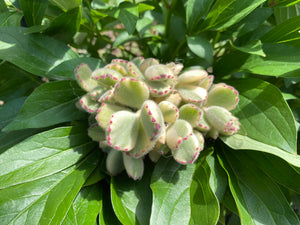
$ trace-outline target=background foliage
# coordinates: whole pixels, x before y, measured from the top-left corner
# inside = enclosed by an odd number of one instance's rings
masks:
[[[297,138],[300,116],[300,0],[189,0],[139,1],[109,0],[51,0],[45,1],[23,0],[0,0],[0,168],[0,220],[2,224],[170,224],[269,224],[299,225],[300,189],[300,160]],[[114,58],[132,59],[137,56],[156,57],[163,63],[173,61],[183,63],[186,68],[201,67],[213,73],[218,82],[224,81],[234,86],[240,93],[240,102],[234,113],[240,120],[242,128],[238,134],[215,141],[207,139],[206,147],[195,164],[186,166],[178,164],[171,158],[161,158],[157,164],[152,164],[147,158],[145,173],[141,181],[132,181],[125,173],[111,178],[105,170],[105,154],[87,136],[87,115],[77,110],[74,104],[83,93],[74,80],[74,68],[82,62],[87,63],[93,70],[110,62]]]

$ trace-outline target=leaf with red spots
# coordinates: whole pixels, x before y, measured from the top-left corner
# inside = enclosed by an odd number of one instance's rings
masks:
[[[102,68],[95,70],[92,74],[92,78],[98,81],[99,83],[108,87],[110,87],[114,85],[123,77],[122,74],[117,71],[113,69],[103,68]]]
[[[179,86],[177,89],[179,93],[184,100],[188,102],[196,103],[200,103],[204,102],[207,98],[208,95],[207,90],[201,87],[190,85],[182,85],[184,86]]]
[[[88,92],[92,91],[95,88],[99,85],[97,81],[93,79],[92,78],[92,71],[87,64],[83,64],[83,63],[79,66],[77,66],[77,67],[74,72],[75,72],[75,76],[78,83],[81,88]]]

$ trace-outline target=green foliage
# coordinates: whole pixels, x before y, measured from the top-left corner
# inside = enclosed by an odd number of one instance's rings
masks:
[[[125,224],[152,224],[201,224],[244,224],[299,224],[300,192],[300,162],[298,137],[299,133],[300,78],[300,0],[255,0],[251,1],[225,0],[210,1],[206,0],[127,1],[123,0],[54,0],[42,1],[20,0],[0,0],[0,205],[0,224]],[[204,149],[193,164],[183,165],[176,162],[171,155],[182,158],[182,152],[171,150],[167,145],[159,144],[148,155],[135,159],[131,154],[140,154],[139,149],[153,143],[147,138],[154,134],[150,124],[145,102],[149,104],[156,120],[163,118],[157,125],[169,124],[169,129],[179,137],[187,131],[194,129],[194,140],[202,132],[205,139]],[[127,118],[122,128],[112,130],[113,144],[132,149],[128,154],[118,151],[112,151],[105,142],[97,143],[105,138],[109,128],[108,123],[113,113],[115,122]],[[184,67],[177,81],[150,81],[171,62]],[[236,126],[239,118],[240,130],[234,135],[224,136],[223,121],[211,123],[221,116],[235,120],[232,126]],[[228,88],[230,84],[239,92],[239,104],[234,108],[235,95]],[[92,116],[74,106],[77,101],[82,101]],[[174,88],[174,94],[166,93],[167,100],[154,92],[166,91],[170,87]],[[131,137],[130,142],[125,142],[120,137],[124,134]],[[133,80],[127,79],[125,73],[135,72]],[[84,82],[76,82],[74,71],[79,66],[76,73]],[[144,66],[140,57],[158,59],[145,61]],[[205,79],[198,71],[209,71]],[[123,173],[124,167],[132,178],[141,180],[133,180]],[[129,64],[122,64],[117,58],[125,59]],[[221,136],[216,141],[211,138],[217,133]],[[168,135],[168,144],[172,147],[172,138]],[[197,104],[208,96],[208,98],[201,106]],[[174,67],[177,75],[182,67]],[[231,110],[232,115],[224,113],[225,109]],[[199,112],[206,114],[199,121]],[[207,133],[206,126],[215,131]],[[221,96],[227,96],[225,105]],[[210,87],[213,78],[214,74],[214,86]],[[90,82],[90,77],[99,78]],[[194,75],[188,71],[197,71]],[[118,83],[118,87],[110,91]]]

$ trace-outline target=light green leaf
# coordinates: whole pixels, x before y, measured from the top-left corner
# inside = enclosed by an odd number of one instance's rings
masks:
[[[26,0],[20,0],[21,9],[22,9],[25,19],[27,27],[28,26],[41,25],[41,23],[45,13],[48,6],[48,1],[44,1]]]
[[[242,70],[245,70],[255,74],[267,75],[271,76],[300,77],[300,48],[284,44],[265,43],[263,46],[263,50],[267,57],[263,57],[255,55],[250,56],[246,61],[241,67]]]
[[[78,58],[78,55],[67,46],[59,41],[43,35],[25,34],[27,30],[26,28],[16,27],[0,27],[0,59],[8,61],[17,66],[35,75],[42,76],[47,76],[47,72],[51,70],[59,64],[64,61],[69,60],[74,58]]]
[[[246,131],[246,135],[250,138],[262,143],[276,147],[290,153],[295,154],[296,152],[296,132],[295,121],[290,109],[280,92],[276,87],[268,83],[258,79],[252,79],[238,79],[240,81],[230,82],[239,92],[240,100],[235,110],[232,111],[236,117],[238,117],[242,125],[242,129]]]
[[[212,172],[207,160],[208,155],[203,152],[204,155],[199,158],[197,162],[196,169],[193,176],[193,180],[191,184],[190,190],[191,196],[191,216],[190,225],[195,224],[216,224],[218,220],[220,212],[218,200],[210,184],[210,180],[212,176]]]
[[[124,5],[120,8],[120,12],[118,16],[118,20],[123,23],[129,35],[133,34],[133,33],[135,30],[136,25],[139,15],[138,6],[129,4],[122,4]]]
[[[223,167],[227,172],[230,189],[235,200],[241,220],[241,224],[249,225],[262,224],[274,225],[281,224],[292,225],[300,223],[295,213],[291,207],[277,184],[257,167],[255,163],[250,160],[244,152],[240,151],[232,151],[229,149],[222,149],[219,153],[218,158]]]
[[[91,152],[95,145],[88,139],[81,127],[64,127],[51,130],[34,136],[9,149],[0,155],[1,167],[0,177],[1,181],[0,200],[0,213],[1,223],[6,224],[47,224],[51,223],[60,224],[63,220],[67,212],[78,192],[88,176],[95,168],[99,158],[99,151]]]
[[[277,1],[273,0],[268,0],[268,3],[270,7],[277,7],[288,6],[286,7],[299,3],[300,1],[300,0],[275,0]]]
[[[271,43],[280,43],[292,41],[300,39],[300,32],[299,34],[300,28],[300,15],[298,16],[297,16],[287,20],[276,26],[271,30],[265,34],[261,37],[262,42]]]
[[[192,37],[187,37],[187,41],[189,49],[195,54],[201,58],[205,59],[208,63],[212,64],[213,60],[213,48],[211,43],[205,38],[201,36],[196,36]]]
[[[103,187],[97,184],[94,184],[94,185],[82,188],[73,202],[62,224],[63,225],[86,224],[91,224],[91,225],[95,223],[100,210],[102,205],[102,197]]]
[[[261,4],[267,0],[254,0],[250,2],[249,1],[231,0],[223,1],[225,0],[217,0],[210,11],[201,27],[206,30],[222,30],[227,28],[236,23],[245,17],[252,11],[256,8]]]
[[[64,11],[68,11],[69,10],[77,7],[81,4],[81,0],[49,0],[51,3],[57,6]]]
[[[257,55],[265,57],[266,55],[263,50],[262,48],[262,44],[260,40],[253,40],[249,42],[246,45],[242,46],[236,46],[234,45],[233,47],[243,52],[255,55]]]
[[[126,224],[130,225],[139,224],[143,225],[145,224],[149,224],[150,212],[151,214],[152,194],[150,188],[151,170],[148,168],[141,180],[137,181],[130,179],[126,176],[120,176],[112,177],[111,188],[111,195],[114,211],[122,224]]]
[[[7,131],[10,130],[15,130],[29,128],[36,128],[45,127],[60,123],[74,120],[84,118],[85,114],[75,107],[75,103],[83,92],[78,86],[75,81],[59,81],[55,82],[46,83],[40,86],[28,97],[23,106],[20,112],[16,118],[9,124],[3,129]]]
[[[188,31],[192,31],[200,21],[201,19],[205,18],[206,15],[214,1],[208,0],[189,0],[188,2],[187,0],[186,13],[186,20]]]
[[[195,168],[195,164],[190,164],[186,166],[181,165],[171,158],[161,158],[156,165],[152,177],[151,184],[151,188],[153,192],[153,200],[151,216],[150,223],[152,225],[165,224],[163,225],[180,224],[188,224],[190,220],[191,215],[191,211],[190,186]]]

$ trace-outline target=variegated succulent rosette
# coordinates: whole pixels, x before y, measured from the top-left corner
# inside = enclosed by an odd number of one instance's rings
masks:
[[[134,179],[140,179],[144,171],[144,157],[148,154],[151,160],[155,162],[163,155],[169,154],[173,156],[176,161],[181,164],[194,163],[204,146],[204,137],[211,137],[215,139],[220,135],[232,135],[238,131],[240,124],[237,118],[232,115],[229,111],[235,108],[239,101],[238,92],[232,87],[224,83],[213,84],[214,75],[209,75],[205,70],[197,69],[182,71],[184,65],[172,63],[160,64],[158,60],[152,58],[146,59],[140,57],[130,61],[115,59],[105,67],[92,71],[87,64],[82,64],[75,69],[75,75],[79,85],[87,92],[78,102],[78,107],[91,114],[88,134],[93,140],[99,142],[101,148],[107,153],[106,166],[109,173],[115,175],[121,172],[125,169],[128,175]]]

